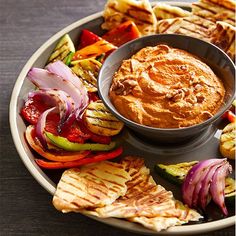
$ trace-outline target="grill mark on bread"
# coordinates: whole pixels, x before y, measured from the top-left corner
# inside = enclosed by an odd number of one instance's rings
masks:
[[[207,35],[203,33],[195,31],[191,29],[187,28],[183,26],[182,26],[175,32],[180,32],[181,29],[183,29],[193,33],[198,34],[204,37],[208,36]]]
[[[62,182],[75,188],[81,191],[83,191],[83,189],[78,186],[77,186],[70,182],[67,182],[63,180],[61,180]],[[69,193],[70,194],[78,198],[82,198],[82,197],[75,194],[74,193],[67,190],[65,190],[61,187],[59,185],[59,188],[57,189],[59,189],[63,192]],[[90,196],[91,196],[97,199],[100,199],[100,197],[96,195],[92,194],[88,192],[87,194]],[[89,186],[89,189],[92,190],[94,190],[92,189],[99,191],[100,193],[100,189],[96,189],[92,186]],[[104,192],[103,194],[105,195]],[[83,199],[85,199],[84,197]]]
[[[82,199],[82,200],[91,204],[92,204],[96,203],[88,199],[77,195],[69,191],[64,189],[59,186],[58,189],[62,192],[69,194],[75,197],[77,198],[75,199]],[[67,199],[63,198],[63,200],[67,201],[68,203],[69,201]],[[72,201],[72,203],[76,204],[75,203],[75,202]]]
[[[59,196],[56,194],[54,194],[54,200],[55,198],[55,197],[67,203],[68,204],[75,206],[73,207],[78,207],[78,204],[75,204],[75,203],[68,200]]]
[[[135,15],[130,15],[129,12],[130,9],[128,9],[128,13],[120,11],[121,10],[116,9],[114,5],[109,5],[108,7],[117,12],[123,15],[137,20],[139,22],[136,22],[136,24],[140,24],[141,23],[146,24],[153,25],[153,22],[148,21],[143,19],[141,21],[141,19],[134,16]]]
[[[194,12],[195,15],[200,16],[204,15],[201,11],[201,10],[209,12],[211,18],[215,20],[212,20],[215,22],[221,19],[217,19],[218,11],[214,11],[213,9],[210,9],[210,7],[212,8],[219,7],[219,9],[218,10],[222,12],[220,14],[227,16],[225,19],[224,16],[222,20],[228,22],[226,21],[230,21],[232,25],[235,25],[235,19],[230,18],[233,16],[229,16],[227,13],[227,11],[235,14],[235,11],[222,5],[215,3],[217,2],[212,3],[208,1],[204,1],[206,2],[199,2],[191,4],[199,9],[199,12]],[[208,5],[206,6],[205,7],[204,3],[209,5],[209,9],[208,7],[207,9]]]
[[[207,29],[207,30],[210,28],[200,23],[193,22],[187,18],[182,19],[187,22],[198,26],[204,28],[204,30]]]
[[[222,9],[222,11],[230,11],[234,13],[234,11],[233,10],[222,5],[218,4],[215,2],[212,4],[211,2],[207,1],[205,1],[205,4],[209,4],[211,8],[212,7],[216,7],[216,6]],[[207,8],[203,5],[202,4],[201,2],[195,2],[197,3],[192,3],[192,5],[196,6],[204,10],[206,10],[214,14],[217,14],[217,12],[216,12],[211,9]]]
[[[178,23],[179,19],[177,18],[173,20],[170,24],[167,22],[166,21],[167,27],[161,32],[166,32],[169,28],[176,24],[177,21]]]
[[[149,15],[153,15],[149,12],[151,11],[146,10],[148,9],[140,8],[140,7],[129,4],[128,4],[131,8],[132,10],[132,8],[136,11],[140,11],[145,13]]]
[[[114,181],[106,179],[106,178],[99,177],[99,179],[100,179],[107,182],[114,184],[116,186],[117,185],[121,187],[122,187],[124,186]],[[86,172],[93,176],[97,177],[94,173],[90,172]]]

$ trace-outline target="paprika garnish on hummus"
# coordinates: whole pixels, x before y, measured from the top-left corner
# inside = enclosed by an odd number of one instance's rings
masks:
[[[114,75],[112,84],[110,90],[110,99],[120,114],[129,119],[137,123],[148,126],[162,128],[175,128],[186,127],[201,123],[214,115],[219,109],[223,103],[225,92],[224,86],[219,78],[214,73],[211,68],[195,56],[185,51],[162,44],[156,46],[143,48],[129,59],[123,61],[119,69]]]

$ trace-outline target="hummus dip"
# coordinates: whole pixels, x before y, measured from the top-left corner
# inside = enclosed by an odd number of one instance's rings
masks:
[[[113,104],[120,114],[129,119],[137,123],[148,126],[162,128],[175,128],[186,127],[201,123],[214,115],[222,105],[225,93],[224,87],[220,79],[214,73],[211,68],[195,56],[185,51],[162,44],[156,46],[143,48],[129,59],[123,61],[119,69],[114,75],[109,95]]]

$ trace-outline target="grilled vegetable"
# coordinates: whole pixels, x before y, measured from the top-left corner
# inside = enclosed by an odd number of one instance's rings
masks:
[[[78,160],[82,159],[90,154],[90,151],[89,151],[69,152],[61,150],[55,149],[55,146],[53,150],[45,150],[42,146],[38,139],[36,137],[35,131],[35,127],[32,125],[31,125],[27,127],[25,134],[26,139],[31,148],[39,154],[45,158],[51,161],[61,162],[65,162]]]
[[[125,43],[137,38],[139,38],[141,34],[140,33],[137,27],[134,22],[129,20],[121,24],[115,28],[109,31],[104,35],[103,34],[102,38],[109,42],[118,47]]]
[[[65,59],[65,63],[68,67],[69,66],[73,57],[74,53],[75,52],[70,52],[66,58]]]
[[[222,116],[223,119],[228,119],[229,122],[236,122],[235,107],[236,109],[236,99],[235,99],[232,104],[232,105],[229,110],[226,111]]]
[[[158,163],[155,167],[156,172],[171,182],[175,184],[181,185],[183,182],[187,174],[192,167],[198,163],[198,161],[194,161],[190,162],[187,162],[169,165],[159,164]],[[236,185],[235,180],[229,177],[225,179],[225,199],[226,203],[233,203],[235,199],[236,191]]]
[[[45,132],[46,135],[50,142],[54,145],[67,151],[80,151],[84,150],[97,151],[107,151],[112,149],[115,148],[116,144],[115,142],[110,142],[110,144],[91,143],[82,143],[84,144],[79,143],[71,142],[67,139],[61,136],[57,136],[49,132]]]
[[[73,65],[72,70],[81,80],[89,92],[96,92],[97,90],[97,77],[100,69],[102,65],[100,62],[92,58],[88,59],[86,59],[74,61],[71,64]]]
[[[109,111],[102,102],[103,101],[99,100],[95,102],[91,102],[87,108],[86,109],[84,115],[84,120],[87,127],[90,131],[96,134],[98,134],[106,136],[111,136],[115,135],[119,133],[123,127],[124,124],[111,114]]]
[[[225,191],[224,189],[225,196],[225,200],[227,204],[234,204],[235,202],[236,188],[236,184],[234,179],[230,178],[226,178],[225,181]]]
[[[198,163],[197,161],[193,161],[191,162],[187,162],[175,164],[170,165],[158,164],[155,167],[156,171],[161,175],[166,178],[173,183],[182,184],[183,181],[189,170],[197,163]]]
[[[105,40],[101,39],[103,40],[98,41],[91,45],[85,47],[75,52],[75,53],[72,60],[74,61],[77,60],[91,58],[95,58],[100,55],[104,53],[107,53],[111,51],[116,49],[117,47],[113,45]]]
[[[67,34],[65,34],[60,40],[53,51],[48,60],[48,63],[53,62],[59,60],[63,61],[65,63],[69,63],[69,58],[68,58],[70,54],[75,52],[75,48],[73,43],[69,35]]]
[[[236,122],[236,115],[230,110],[226,111],[223,115],[222,118],[227,118],[229,122]]]
[[[235,159],[235,147],[236,129],[236,123],[230,123],[224,128],[220,138],[220,151],[223,156],[226,157],[230,159]]]
[[[80,47],[80,49],[92,44],[93,44],[98,41],[102,39],[101,38],[92,32],[86,29],[83,29],[81,33],[80,40],[79,49]]]
[[[63,162],[50,162],[39,159],[37,159],[35,160],[38,165],[43,168],[48,169],[61,169],[77,167],[88,164],[102,161],[115,158],[122,154],[123,150],[122,147],[120,147],[116,149],[109,152],[100,153],[92,155],[88,157],[81,159],[82,160]]]

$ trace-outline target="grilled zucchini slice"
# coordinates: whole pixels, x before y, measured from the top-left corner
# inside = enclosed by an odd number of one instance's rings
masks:
[[[73,65],[71,69],[81,80],[89,92],[96,92],[97,90],[97,80],[98,74],[102,65],[100,62],[94,59],[84,59],[82,60],[73,61],[72,60],[71,65]]]
[[[84,120],[87,127],[90,131],[96,134],[107,136],[111,136],[115,135],[119,133],[123,127],[123,122],[119,121],[116,117],[112,115],[102,102],[103,101],[99,100],[95,102],[91,102],[87,108],[86,109],[84,115]]]
[[[187,162],[175,164],[167,165],[161,164],[157,164],[155,169],[156,169],[157,172],[165,178],[169,180],[170,182],[178,184],[182,184],[183,181],[188,172],[194,165],[198,163],[198,161],[193,161],[191,162]]]
[[[193,161],[191,162],[187,162],[175,164],[168,165],[160,164],[156,164],[155,168],[156,172],[162,176],[164,178],[175,184],[180,185],[182,184],[188,172],[194,165],[198,163],[198,161]],[[230,204],[234,203],[236,193],[236,189],[235,180],[229,177],[227,177],[225,183],[225,197],[226,203]]]
[[[69,64],[69,57],[70,59],[72,58],[72,54],[74,54],[75,50],[74,44],[73,43],[69,35],[67,34],[65,34],[60,40],[54,49],[48,60],[48,63],[54,62],[58,60],[60,60],[64,62],[65,63]]]
[[[220,138],[220,151],[223,156],[230,159],[235,159],[235,147],[236,129],[236,123],[230,123],[224,128]]]

